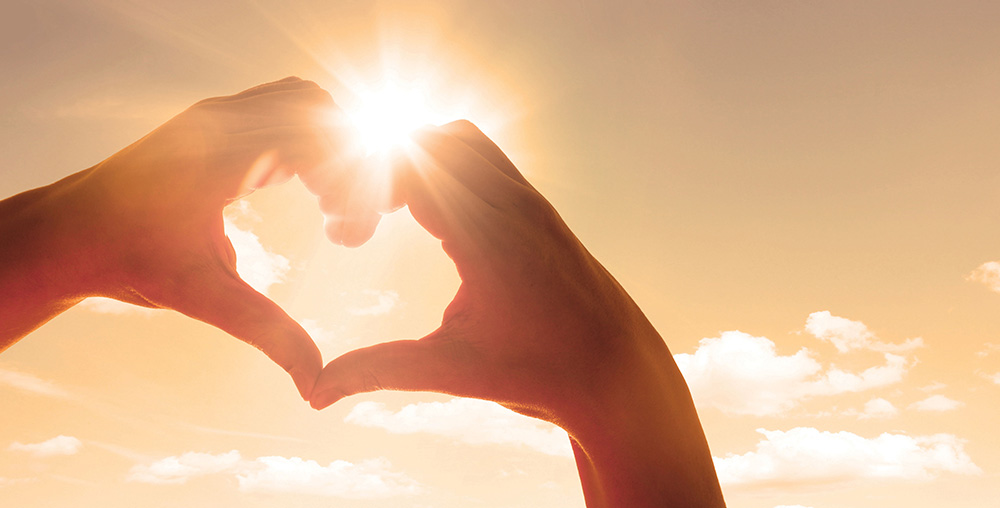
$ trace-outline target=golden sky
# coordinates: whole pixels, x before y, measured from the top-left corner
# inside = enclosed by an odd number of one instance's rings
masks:
[[[626,287],[667,341],[692,389],[730,506],[743,508],[996,507],[1000,445],[995,436],[1000,404],[1000,120],[1000,3],[967,1],[413,2],[122,0],[5,0],[0,6],[0,191],[3,198],[94,165],[201,98],[229,94],[292,74],[316,81],[347,109],[386,77],[419,85],[436,122],[466,116],[494,137],[591,250]],[[301,401],[286,374],[263,355],[214,328],[165,311],[145,311],[106,301],[88,301],[65,313],[0,355],[0,503],[4,506],[490,507],[583,507],[583,498],[565,436],[559,429],[483,402],[425,393],[380,393],[354,396],[318,413]],[[244,278],[276,300],[314,336],[327,360],[352,348],[431,332],[459,283],[451,262],[405,211],[385,217],[371,243],[352,251],[327,243],[314,199],[295,181],[257,193],[228,209],[228,227]]]

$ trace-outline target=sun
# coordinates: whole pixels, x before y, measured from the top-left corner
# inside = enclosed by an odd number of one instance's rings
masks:
[[[438,123],[440,121],[428,105],[426,93],[421,89],[415,86],[388,81],[370,89],[356,91],[357,103],[346,112],[357,132],[362,147],[367,155],[384,155],[393,149],[407,144],[411,133],[422,126]]]

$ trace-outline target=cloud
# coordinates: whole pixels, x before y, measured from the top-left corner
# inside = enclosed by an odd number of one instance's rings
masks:
[[[399,296],[397,292],[389,290],[384,291],[368,290],[364,290],[363,294],[370,297],[374,297],[376,301],[370,305],[361,307],[352,307],[347,309],[348,313],[358,316],[374,316],[388,314],[399,302]]]
[[[894,416],[898,414],[898,410],[892,403],[885,399],[881,398],[873,398],[866,402],[862,411],[858,416],[860,419],[887,418]]]
[[[838,351],[842,353],[857,349],[885,352],[904,352],[924,346],[922,338],[911,338],[900,344],[885,343],[878,341],[874,333],[869,330],[866,325],[858,321],[853,321],[842,317],[834,316],[828,311],[812,312],[808,317],[805,328],[809,333],[822,340],[832,343]]]
[[[983,374],[984,377],[989,380],[998,385],[1000,385],[1000,372],[996,372],[998,373],[988,374]]]
[[[978,358],[984,358],[988,356],[992,353],[1000,351],[1000,344],[988,343],[984,343],[984,349],[975,353]]]
[[[908,407],[922,411],[929,411],[942,412],[954,410],[965,405],[964,403],[939,394],[928,397],[920,401],[913,403]]]
[[[12,478],[0,477],[0,488],[7,486],[20,484],[37,482],[39,478]]]
[[[33,375],[6,369],[0,367],[0,384],[24,391],[36,394],[55,398],[66,399],[72,398],[72,395],[64,389],[49,381],[37,377]]]
[[[550,455],[568,457],[573,456],[567,433],[559,427],[516,413],[494,402],[464,398],[455,398],[448,402],[434,402],[410,404],[394,413],[386,409],[384,403],[362,402],[356,405],[345,418],[346,422],[368,427],[381,428],[397,434],[428,433],[447,437],[472,445],[494,444],[519,446],[529,448]]]
[[[683,353],[674,355],[675,360],[686,380],[696,403],[702,407],[714,407],[728,413],[760,416],[781,413],[796,407],[801,401],[813,397],[863,391],[896,383],[902,379],[908,367],[908,361],[902,356],[884,352],[885,365],[871,367],[859,373],[848,372],[832,366],[825,370],[806,347],[791,355],[779,355],[772,341],[764,337],[757,337],[738,331],[726,331],[716,338],[703,338],[694,354]]]
[[[236,266],[238,274],[248,284],[259,292],[266,295],[273,285],[284,281],[290,269],[290,261],[286,257],[272,252],[262,245],[258,236],[249,230],[238,227],[230,217],[225,217],[224,222],[225,233],[230,240],[236,253],[237,261]],[[235,210],[243,210],[242,214],[249,214],[249,206],[245,205]]]
[[[214,454],[194,452],[187,452],[179,456],[170,456],[156,461],[147,465],[140,464],[132,467],[126,480],[144,483],[161,484],[185,484],[189,479],[235,470],[243,463],[239,451],[233,450],[222,454]]]
[[[865,479],[927,481],[945,473],[973,475],[983,472],[971,460],[964,450],[964,441],[950,434],[939,434],[924,436],[885,433],[870,439],[846,431],[836,432],[821,431],[810,427],[799,427],[786,431],[757,429],[765,438],[757,444],[756,450],[741,455],[729,454],[723,458],[714,457],[720,482],[727,486],[763,487],[796,485],[801,486],[848,482]]]
[[[129,471],[128,481],[153,484],[184,484],[190,479],[215,475],[229,475],[237,481],[240,491],[250,493],[291,493],[357,499],[379,498],[418,493],[422,489],[417,482],[402,473],[391,471],[391,464],[383,458],[362,461],[356,464],[341,460],[333,461],[327,466],[297,457],[265,456],[251,460],[243,458],[237,450],[218,454],[190,452],[177,456],[166,457],[149,464],[137,464]]]
[[[312,460],[306,460],[296,457],[289,458],[272,456],[258,458],[247,471],[237,476],[240,490],[246,492],[293,493],[356,499],[380,498],[419,493],[421,489],[418,483],[402,473],[391,471],[391,464],[384,458],[367,460],[354,464],[339,459],[324,467]]]
[[[18,442],[14,442],[9,446],[9,450],[26,452],[36,457],[45,457],[73,455],[79,452],[82,446],[82,442],[78,439],[71,436],[60,435],[42,442],[25,444]]]
[[[980,266],[968,275],[965,279],[972,281],[981,283],[985,285],[993,291],[1000,292],[1000,261],[987,262]]]

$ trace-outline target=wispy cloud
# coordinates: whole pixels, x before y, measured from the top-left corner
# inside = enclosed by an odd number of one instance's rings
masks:
[[[988,356],[993,353],[1000,352],[1000,344],[986,343],[983,349],[975,353],[978,358],[984,358]]]
[[[169,456],[149,464],[140,464],[132,467],[126,480],[144,483],[163,484],[185,484],[189,479],[232,471],[239,468],[243,460],[238,451],[233,450],[227,453],[217,454],[194,452],[187,452],[179,456]]]
[[[357,306],[346,309],[350,314],[358,316],[374,316],[388,314],[399,302],[399,296],[397,292],[390,290],[381,291],[373,290],[365,290],[361,293],[368,298],[374,300],[371,304],[364,306]]]
[[[967,275],[966,279],[972,281],[984,284],[993,291],[1000,292],[1000,261],[991,261],[983,264]]]
[[[911,404],[909,408],[921,411],[943,412],[957,409],[965,405],[963,402],[955,400],[939,394],[936,394]]]
[[[891,402],[883,398],[876,397],[871,399],[865,403],[863,409],[857,415],[859,419],[880,419],[889,418],[897,415],[899,411]]]
[[[36,457],[45,457],[73,455],[79,452],[82,447],[82,442],[75,437],[62,435],[58,436],[42,442],[36,443],[27,443],[13,442],[7,449],[14,451],[26,452]]]
[[[904,352],[924,346],[922,338],[911,338],[899,344],[880,342],[864,323],[833,315],[828,311],[812,312],[808,317],[805,328],[812,335],[824,341],[832,343],[840,353],[847,352],[853,350],[871,350],[883,352]]]
[[[248,202],[241,200],[227,207],[224,220],[225,233],[229,238],[236,253],[237,261],[237,271],[243,280],[256,290],[266,295],[273,285],[284,281],[290,269],[290,261],[286,257],[272,252],[263,245],[257,235],[250,231],[248,227],[242,228],[236,224],[241,221],[250,222],[260,219],[251,208]]]
[[[72,398],[72,396],[68,391],[52,382],[37,377],[31,374],[24,373],[4,368],[0,368],[0,385],[5,385],[12,388],[36,394],[55,398],[66,399]]]
[[[756,445],[756,450],[739,455],[733,454],[714,459],[720,482],[728,486],[760,487],[817,485],[866,479],[931,480],[943,473],[966,474],[979,474],[983,472],[971,460],[964,450],[964,441],[951,434],[939,434],[924,436],[884,433],[874,438],[866,438],[850,432],[828,432],[809,427],[799,427],[786,431],[757,429],[765,438]]]
[[[218,454],[189,452],[176,456],[166,457],[147,464],[137,464],[129,471],[128,481],[163,485],[187,483],[191,479],[216,475],[226,475],[236,479],[240,491],[251,493],[291,493],[354,499],[382,498],[420,493],[421,487],[417,482],[401,472],[392,471],[390,462],[383,458],[362,461],[356,464],[341,459],[324,466],[315,461],[296,457],[264,456],[252,460],[243,458],[237,450]]]
[[[559,427],[516,413],[493,402],[464,398],[455,398],[447,402],[431,402],[410,404],[395,412],[386,409],[384,403],[362,402],[356,405],[345,418],[345,422],[363,426],[381,428],[396,434],[426,433],[442,436],[473,445],[495,444],[525,447],[550,455],[572,457],[572,451],[567,433]]]
[[[0,477],[0,488],[12,485],[16,485],[20,484],[37,482],[38,478],[33,477],[23,478],[12,478]]]
[[[885,364],[871,367],[860,372],[849,372],[832,366],[825,368],[806,347],[791,355],[777,354],[775,343],[764,337],[757,337],[738,331],[726,331],[716,338],[703,338],[694,354],[681,353],[673,355],[688,384],[696,403],[703,407],[713,407],[732,414],[767,415],[782,413],[796,407],[801,401],[813,397],[864,391],[893,384],[901,381],[910,364],[903,356],[883,352]]]
[[[237,476],[240,490],[246,492],[295,493],[354,499],[368,499],[417,494],[422,490],[418,483],[404,474],[392,471],[390,462],[383,458],[362,461],[356,464],[341,460],[323,466],[315,461],[292,457],[259,457],[247,471]]]

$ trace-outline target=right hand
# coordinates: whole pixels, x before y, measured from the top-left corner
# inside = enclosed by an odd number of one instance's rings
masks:
[[[622,373],[639,371],[667,350],[637,306],[608,272],[591,256],[542,195],[534,189],[494,143],[468,121],[458,121],[439,128],[426,128],[413,137],[427,158],[399,168],[402,192],[414,218],[442,243],[443,250],[454,260],[463,284],[445,312],[441,327],[422,339],[390,342],[350,352],[330,362],[322,373],[310,403],[320,409],[350,394],[382,389],[435,391],[496,401],[518,412],[568,425],[589,412],[595,400],[618,389]]]

